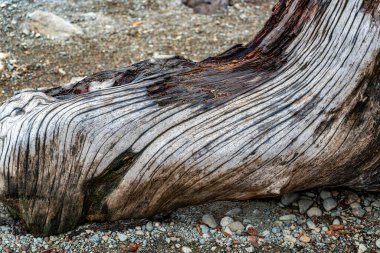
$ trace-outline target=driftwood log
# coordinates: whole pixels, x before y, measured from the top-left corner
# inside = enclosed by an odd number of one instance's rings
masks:
[[[282,0],[273,8],[273,15],[259,34],[247,45],[238,45],[219,55],[197,63],[178,57],[166,59],[144,61],[129,67],[97,73],[65,87],[22,91],[4,103],[0,109],[0,198],[22,219],[31,232],[45,234],[59,233],[72,229],[81,222],[147,217],[182,206],[216,200],[239,200],[272,196],[319,186],[343,186],[372,190],[380,190],[380,0]]]

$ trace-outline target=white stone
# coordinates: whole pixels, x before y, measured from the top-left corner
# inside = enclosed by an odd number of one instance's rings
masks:
[[[375,242],[377,248],[380,248],[380,238],[376,240],[376,244]]]
[[[182,252],[185,253],[191,253],[192,251],[192,249],[186,246],[183,246],[182,248]]]
[[[223,227],[225,227],[234,222],[234,221],[231,217],[225,216],[227,217],[223,217],[220,222],[220,225]]]
[[[242,231],[244,230],[244,226],[241,222],[237,221],[234,221],[236,222],[233,222],[227,226],[231,229],[232,232]]]
[[[358,253],[365,253],[367,251],[367,247],[363,244],[359,244],[358,251]]]
[[[53,38],[59,40],[64,40],[76,35],[83,35],[83,31],[79,26],[75,25],[64,19],[50,12],[43,11],[39,10],[34,11],[34,12],[27,14],[27,19],[25,24],[28,30],[31,31],[42,34],[50,38]]]
[[[206,214],[202,216],[202,222],[211,228],[215,228],[217,227],[217,223],[212,215],[208,214]]]
[[[317,207],[313,207],[311,208],[307,211],[307,215],[310,217],[320,217],[322,215],[322,211]]]

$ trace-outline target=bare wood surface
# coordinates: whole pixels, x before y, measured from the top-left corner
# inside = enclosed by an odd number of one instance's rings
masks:
[[[196,63],[179,57],[144,61],[126,68],[97,73],[65,87],[23,91],[6,101],[0,108],[0,198],[24,220],[27,227],[34,233],[50,234],[64,232],[87,220],[112,220],[152,216],[181,206],[215,200],[239,200],[272,196],[319,186],[344,186],[373,190],[380,190],[380,87],[380,25],[378,0],[282,0],[274,8],[273,15],[259,34],[247,45],[237,45],[221,55]]]

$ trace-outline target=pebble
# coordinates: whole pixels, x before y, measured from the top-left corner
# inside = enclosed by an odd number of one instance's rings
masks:
[[[281,199],[281,203],[285,206],[287,206],[291,204],[295,201],[300,197],[300,194],[296,192],[294,193],[290,193],[283,195]]]
[[[231,223],[227,226],[231,229],[232,232],[242,231],[244,230],[244,226],[241,222],[237,221]]]
[[[234,221],[231,217],[225,216],[227,217],[223,217],[220,222],[220,225],[223,227],[225,227],[234,222]]]
[[[146,230],[150,232],[153,231],[154,227],[153,228],[153,223],[152,222],[148,222],[146,225]]]
[[[83,31],[79,26],[75,25],[64,19],[50,12],[38,10],[27,14],[27,21],[22,25],[27,27],[27,29],[31,31],[36,32],[36,34],[43,34],[49,38],[52,38],[60,40],[65,40],[73,36],[78,35],[83,35]]]
[[[360,207],[356,208],[354,208],[352,209],[352,213],[355,217],[362,218],[365,214],[366,213],[365,210]]]
[[[228,235],[232,235],[233,233],[229,227],[226,227],[223,231],[224,233]]]
[[[302,235],[300,238],[300,242],[301,241],[305,243],[309,243],[311,240],[311,238],[310,237],[306,235]]]
[[[202,222],[211,228],[216,228],[218,225],[213,216],[209,214],[206,214],[202,216]]]
[[[362,244],[359,244],[358,251],[358,253],[364,253],[368,250],[367,249],[366,245]]]
[[[317,207],[313,207],[311,208],[307,211],[307,215],[310,217],[320,217],[322,215],[322,211]]]
[[[338,204],[336,200],[332,198],[325,198],[323,202],[323,206],[326,211],[330,211],[337,207]]]
[[[356,202],[350,204],[351,209],[360,208],[361,208],[361,207],[360,203]]]
[[[208,234],[209,232],[209,227],[205,225],[200,225],[200,227],[202,234]]]
[[[321,191],[320,194],[320,196],[322,199],[323,200],[327,199],[332,197],[332,193],[328,191]]]
[[[99,236],[96,234],[93,235],[88,239],[95,243],[98,243],[100,240]]]
[[[0,60],[4,60],[9,57],[9,53],[6,53],[0,52]]]
[[[235,208],[231,210],[229,210],[229,211],[225,213],[225,217],[226,216],[234,217],[240,215],[242,213],[242,209],[240,208]]]
[[[192,251],[192,249],[186,246],[183,246],[182,248],[182,252],[185,253],[191,253]]]
[[[127,236],[123,233],[117,233],[117,238],[118,236],[119,241],[123,242],[127,240]]]
[[[350,195],[349,193],[345,199],[345,203],[348,205],[349,205],[355,202],[360,202],[360,200],[359,196],[355,193],[350,193]]]
[[[313,200],[306,199],[302,199],[298,201],[299,211],[302,214],[306,213],[308,209],[312,206],[314,202]]]
[[[292,214],[288,214],[290,215],[286,215],[279,217],[280,222],[281,221],[293,221],[297,220],[296,216]]]
[[[377,239],[375,244],[377,248],[379,248],[380,250],[380,238],[378,239]]]
[[[373,207],[380,208],[380,200],[376,200],[378,201],[375,201],[371,204]]]
[[[315,229],[316,227],[316,226],[313,221],[309,220],[308,219],[307,224],[308,228],[311,229]]]
[[[337,218],[334,219],[332,224],[335,225],[340,225],[341,223],[339,219]]]

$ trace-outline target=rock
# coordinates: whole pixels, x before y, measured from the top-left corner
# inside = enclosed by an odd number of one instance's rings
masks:
[[[327,191],[321,191],[320,193],[320,197],[324,200],[328,198],[331,198],[332,196],[331,192]]]
[[[230,210],[224,214],[227,216],[234,217],[240,215],[242,213],[242,209],[240,208],[235,208],[231,210]]]
[[[378,239],[377,239],[375,244],[377,248],[379,248],[380,250],[380,238]]]
[[[310,237],[306,235],[302,235],[299,239],[301,239],[299,240],[305,243],[309,243],[311,240],[311,238]]]
[[[99,236],[96,234],[92,235],[89,239],[91,241],[95,243],[98,243],[100,240]]]
[[[223,217],[220,222],[220,225],[223,227],[225,227],[234,222],[234,221],[231,217],[225,216],[227,217]]]
[[[192,251],[192,249],[186,246],[183,246],[182,248],[182,252],[185,253],[191,253]]]
[[[146,225],[146,230],[150,232],[153,231],[154,228],[152,222],[148,222]]]
[[[281,229],[277,227],[273,227],[271,231],[272,231],[272,233],[276,234],[281,232]]]
[[[367,251],[367,247],[363,244],[359,244],[358,251],[358,253],[365,253]]]
[[[380,200],[376,200],[378,201],[375,201],[371,204],[373,207],[380,208]]]
[[[352,209],[352,213],[355,217],[362,218],[365,214],[366,213],[365,210],[360,207],[356,208],[354,208]]]
[[[323,205],[323,206],[326,211],[330,211],[335,208],[336,208],[338,204],[336,200],[332,198],[326,198],[325,200],[324,198]]]
[[[27,19],[25,25],[29,31],[33,31],[44,35],[50,38],[61,40],[65,40],[73,36],[79,35],[83,35],[83,31],[79,26],[75,25],[64,19],[50,12],[40,11],[42,10],[37,10],[33,12],[28,14],[27,15]]]
[[[361,207],[360,203],[356,202],[350,204],[351,209],[360,208],[361,208]]]
[[[227,226],[231,229],[232,232],[242,231],[244,230],[244,226],[241,222],[237,221],[231,223]]]
[[[200,227],[202,234],[208,234],[209,232],[209,227],[205,225],[201,225]]]
[[[206,214],[202,216],[202,222],[211,228],[216,228],[218,225],[213,216],[209,214]]]
[[[316,226],[312,220],[308,220],[306,223],[309,229],[315,229],[316,227]]]
[[[341,223],[339,219],[337,218],[334,219],[332,224],[335,225],[340,225]]]
[[[313,207],[311,208],[307,211],[307,215],[310,217],[320,217],[322,215],[322,211],[317,207]]]
[[[293,193],[290,193],[283,195],[281,199],[281,203],[285,206],[287,206],[291,204],[295,201],[300,197],[299,193],[295,193],[297,192]]]
[[[293,221],[297,220],[295,215],[291,214],[287,215],[286,215],[279,217],[280,222],[281,221]]]
[[[232,235],[233,233],[229,227],[227,227],[222,231],[227,235]]]
[[[117,238],[118,236],[119,241],[123,242],[127,240],[127,236],[125,234],[121,233],[117,233]]]
[[[309,208],[311,207],[314,202],[313,200],[303,199],[302,199],[298,201],[299,211],[302,214],[306,213]]]
[[[0,60],[4,60],[9,57],[9,53],[6,53],[0,52]]]
[[[246,252],[250,253],[254,252],[254,248],[252,246],[250,247],[245,248]]]
[[[359,196],[355,193],[351,193],[347,195],[344,201],[347,205],[349,205],[355,202],[360,202],[360,200]]]
[[[135,252],[139,249],[138,248],[137,244],[133,243],[130,243],[128,247],[129,252]]]

